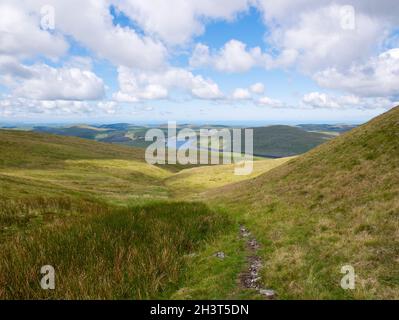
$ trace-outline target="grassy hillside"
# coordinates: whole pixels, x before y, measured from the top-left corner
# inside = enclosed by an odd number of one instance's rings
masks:
[[[0,187],[2,199],[11,199],[53,196],[68,196],[76,198],[100,198],[104,201],[123,201],[147,198],[167,197],[167,191],[163,183],[163,179],[172,173],[164,169],[149,165],[144,160],[143,150],[91,141],[83,139],[17,131],[8,131],[0,130]]]
[[[273,170],[254,179],[229,186],[207,193],[205,199],[213,198],[214,205],[223,205],[248,224],[262,244],[261,254],[265,264],[262,273],[262,279],[266,286],[276,289],[282,298],[399,298],[399,106],[366,124],[327,143]],[[356,289],[345,291],[340,287],[341,267],[347,264],[354,266],[357,277]]]
[[[69,137],[18,131],[0,130],[0,299],[73,298],[115,299],[166,298],[237,298],[242,296],[236,285],[237,275],[245,264],[243,243],[237,236],[237,224],[223,213],[212,210],[203,204],[171,201],[171,188],[165,180],[184,167],[180,165],[152,166],[144,161],[143,150]],[[40,267],[47,264],[53,265],[56,271],[56,291],[44,291],[39,287]],[[222,250],[231,257],[222,262],[212,254]]]
[[[182,165],[152,166],[143,161],[144,150],[70,137],[0,129],[0,298],[137,298],[218,299],[259,298],[255,291],[246,289],[239,285],[239,274],[248,267],[248,249],[239,234],[239,225],[244,223],[261,245],[257,253],[263,260],[262,279],[263,287],[276,290],[279,298],[399,298],[399,124],[399,108],[395,108],[367,124],[325,143],[301,156],[288,159],[256,159],[251,176],[234,176],[234,165],[209,166],[185,169]],[[57,290],[48,292],[39,289],[40,267],[45,264],[55,265],[57,275]],[[354,266],[357,277],[355,291],[345,291],[340,287],[341,267],[348,264]],[[207,203],[177,201],[176,199],[202,200]],[[223,260],[214,256],[219,250],[226,254]]]

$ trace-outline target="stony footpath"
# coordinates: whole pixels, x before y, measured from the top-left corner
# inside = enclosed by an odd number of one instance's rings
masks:
[[[276,299],[276,294],[274,290],[262,288],[260,282],[261,278],[259,274],[262,267],[262,263],[261,258],[256,254],[260,246],[256,239],[252,235],[244,226],[240,226],[240,235],[246,242],[246,248],[248,252],[247,259],[247,269],[239,275],[240,284],[243,288],[248,289],[252,289],[256,290],[263,296],[267,299]]]

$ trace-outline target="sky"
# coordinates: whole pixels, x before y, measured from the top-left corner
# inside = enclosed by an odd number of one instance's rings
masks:
[[[0,123],[26,122],[39,123],[104,123],[121,122],[154,123],[170,121],[200,123],[248,123],[252,122],[297,124],[302,123],[361,123],[399,104],[399,7],[391,0],[203,0],[199,1],[189,0],[0,0]]]

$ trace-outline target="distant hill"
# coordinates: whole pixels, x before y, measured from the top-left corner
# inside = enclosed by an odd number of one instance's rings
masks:
[[[258,156],[275,157],[286,157],[301,154],[331,139],[331,136],[322,133],[314,132],[308,132],[299,128],[285,125],[272,125],[274,126],[252,128],[254,137],[254,154]]]
[[[343,133],[351,130],[357,127],[357,125],[337,124],[332,125],[328,124],[300,124],[296,126],[299,127],[307,131],[326,132],[334,132]]]
[[[325,132],[309,132],[304,129],[297,127],[282,125],[275,125],[266,127],[254,127],[254,154],[258,156],[276,158],[297,155],[306,152],[311,149],[332,138],[334,136]],[[145,148],[153,142],[144,141],[145,134],[149,128],[148,127],[131,125],[123,123],[94,126],[83,125],[64,127],[57,127],[37,126],[32,129],[36,132],[50,133],[67,136],[73,136],[105,142],[111,143],[122,144],[137,147]],[[232,127],[218,125],[215,126],[209,125],[200,126],[196,125],[178,125],[177,130],[187,127],[199,132],[200,129],[228,129]],[[328,128],[319,126],[312,129],[322,129],[327,131]],[[166,132],[166,125],[162,125],[158,127]],[[311,125],[306,125],[307,130],[311,128]]]
[[[263,244],[262,257],[266,264],[262,273],[263,283],[278,290],[281,298],[321,299],[332,298],[384,298],[399,299],[399,106],[365,124],[336,138],[285,164],[251,180],[213,190],[205,195],[205,199],[213,198],[216,204],[222,203],[233,212],[237,212],[251,228]],[[352,265],[357,275],[355,290],[344,290],[340,287],[341,269],[345,265]]]
[[[35,126],[32,131],[44,133],[48,133],[66,136],[73,136],[88,139],[95,139],[98,134],[107,132],[107,130],[104,130],[99,128],[88,126],[80,126],[60,127]]]
[[[127,123],[117,123],[115,124],[108,124],[100,125],[97,127],[102,128],[116,130],[128,130],[131,125]]]

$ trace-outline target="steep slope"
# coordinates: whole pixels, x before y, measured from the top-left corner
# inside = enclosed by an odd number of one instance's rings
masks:
[[[264,283],[278,291],[282,298],[399,298],[399,106],[365,124],[257,178],[222,188],[205,196],[216,204],[224,203],[251,227],[263,244],[262,253],[265,265],[262,274]],[[357,277],[355,290],[344,290],[340,287],[341,269],[345,265],[354,266]]]

